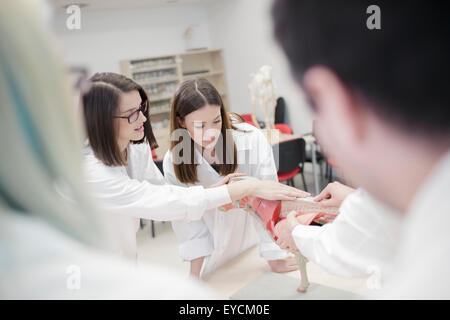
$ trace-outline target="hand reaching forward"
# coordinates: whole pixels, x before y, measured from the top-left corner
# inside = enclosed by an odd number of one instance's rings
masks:
[[[282,249],[288,250],[293,253],[298,253],[299,251],[292,236],[292,232],[294,228],[300,224],[297,220],[298,212],[292,211],[287,215],[286,219],[282,220],[275,225],[274,232],[277,237],[277,241],[276,242],[280,247]]]
[[[321,193],[314,198],[314,201],[320,202],[322,207],[339,207],[345,198],[351,193],[355,191],[355,189],[342,184],[338,182],[334,182],[328,184],[322,191]]]

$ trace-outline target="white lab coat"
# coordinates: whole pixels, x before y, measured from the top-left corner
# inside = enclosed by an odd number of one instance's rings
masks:
[[[377,277],[382,277],[388,265],[395,255],[400,225],[400,215],[373,198],[362,188],[347,196],[341,205],[339,214],[333,222],[322,226],[309,226],[299,225],[291,232],[297,247],[303,255],[329,272],[338,276],[351,277],[366,277],[370,275]]]
[[[215,294],[199,283],[195,283],[183,276],[159,267],[142,264],[137,268],[134,263],[88,247],[70,238],[34,216],[0,209],[0,299],[212,299],[217,298]]]
[[[223,212],[218,209],[207,210],[201,220],[192,222],[182,221],[173,221],[172,226],[180,243],[179,252],[182,259],[187,262],[200,257],[206,257],[201,270],[201,276],[205,275],[252,246],[259,242],[261,256],[268,260],[274,260],[286,257],[287,253],[279,248],[256,218],[242,209],[233,209],[227,212]],[[247,132],[233,130],[233,137],[236,145],[238,164],[237,172],[261,179],[277,181],[277,172],[274,161],[271,147],[261,131],[246,123],[236,123],[236,127]],[[195,184],[206,187],[215,183],[223,178],[214,170],[208,162],[204,160],[199,150],[195,149],[195,156],[199,163],[197,167],[197,174],[199,182]],[[172,154],[169,149],[165,156],[163,165],[165,178],[169,183],[181,186],[186,186],[177,180],[173,167]]]
[[[122,244],[122,254],[132,258],[136,258],[136,239],[135,234],[139,224],[139,218],[163,221],[168,221],[180,219],[191,221],[200,219],[206,210],[218,207],[231,202],[226,185],[216,188],[206,189],[200,186],[186,188],[167,184],[163,176],[153,161],[150,148],[147,143],[140,144],[130,144],[128,148],[128,166],[107,166],[97,159],[89,146],[84,149],[84,171],[86,181],[93,195],[99,202],[103,211],[111,213],[116,221],[119,216],[124,226],[121,237],[128,240]]]
[[[450,184],[450,152],[449,150],[432,171],[418,191],[403,219],[397,251],[398,252],[389,269],[388,275],[383,282],[378,296],[383,299],[450,299],[450,202],[449,198]]]

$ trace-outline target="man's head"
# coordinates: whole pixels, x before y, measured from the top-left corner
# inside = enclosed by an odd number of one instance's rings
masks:
[[[356,183],[365,187],[383,199],[386,186],[383,175],[394,172],[396,167],[412,162],[408,157],[427,144],[432,149],[448,149],[450,142],[450,108],[448,70],[450,53],[448,44],[449,28],[446,16],[448,10],[425,1],[419,2],[379,1],[375,2],[353,1],[276,0],[273,9],[275,36],[286,54],[295,79],[303,88],[310,101],[315,113],[318,140],[328,154]],[[373,13],[366,8],[375,3],[380,9],[380,29],[369,29],[366,22]],[[404,164],[400,163],[403,154]]]

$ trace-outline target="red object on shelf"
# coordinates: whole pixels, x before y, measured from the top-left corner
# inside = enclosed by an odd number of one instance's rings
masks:
[[[246,122],[251,121],[252,121],[252,115],[250,114],[241,114],[241,116]]]
[[[293,134],[293,130],[292,129],[289,125],[282,123],[278,123],[274,125],[275,129],[277,129],[281,132],[285,134]]]
[[[241,117],[248,123],[256,127],[259,127],[253,122],[252,115],[250,114],[242,114]]]

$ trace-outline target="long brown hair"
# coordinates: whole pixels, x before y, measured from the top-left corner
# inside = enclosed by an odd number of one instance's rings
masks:
[[[89,143],[96,157],[108,166],[122,166],[127,164],[127,160],[121,155],[117,142],[117,129],[114,125],[114,118],[119,106],[120,94],[132,91],[137,90],[143,102],[149,103],[148,97],[144,89],[138,84],[131,79],[119,74],[113,73],[97,73],[90,78],[92,84],[88,92],[83,95],[82,99],[85,122]],[[144,123],[144,137],[138,141],[131,141],[132,144],[149,143],[151,149],[156,149],[158,145],[154,136],[148,114],[150,107],[144,115],[148,120]]]
[[[233,140],[231,129],[238,129],[233,126],[220,94],[212,84],[207,80],[203,78],[195,78],[197,79],[187,80],[180,83],[176,90],[172,103],[171,112],[171,120],[170,135],[172,138],[172,133],[176,130],[184,130],[184,135],[177,140],[171,138],[170,145],[170,149],[172,153],[172,158],[178,157],[175,147],[183,140],[183,143],[189,142],[188,148],[190,148],[190,158],[178,164],[174,160],[174,171],[177,178],[181,183],[193,184],[199,181],[197,175],[197,164],[195,160],[194,146],[195,142],[191,139],[186,129],[181,127],[178,120],[184,120],[185,116],[207,105],[219,105],[222,121],[221,133],[220,137],[222,146],[221,154],[222,158],[227,160],[219,165],[219,175],[225,175],[235,172],[238,166],[237,161],[237,152],[235,144]],[[181,150],[181,156],[186,156],[182,154],[183,150]],[[220,145],[218,140],[216,146]]]

